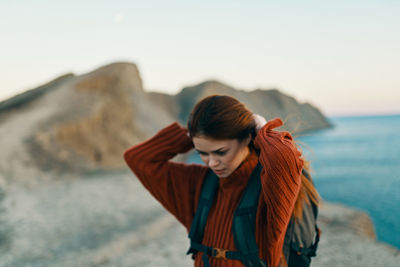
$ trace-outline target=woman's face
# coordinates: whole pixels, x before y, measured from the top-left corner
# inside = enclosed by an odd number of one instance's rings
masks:
[[[236,139],[217,140],[204,136],[197,136],[192,138],[193,143],[195,148],[198,152],[202,160],[208,167],[212,169],[217,176],[221,178],[227,177],[236,170],[243,161],[249,154],[249,149],[248,145],[251,139],[250,135],[247,139],[240,142]]]

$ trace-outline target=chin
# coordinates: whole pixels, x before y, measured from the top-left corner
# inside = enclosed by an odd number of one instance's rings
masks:
[[[223,173],[225,174],[217,175],[219,178],[228,178],[226,177],[230,176],[231,173],[226,173],[228,174]]]

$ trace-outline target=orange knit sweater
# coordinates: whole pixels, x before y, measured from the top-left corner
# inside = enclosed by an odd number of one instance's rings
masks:
[[[256,241],[259,247],[260,255],[267,262],[269,267],[278,266],[282,252],[282,248],[286,229],[289,222],[300,187],[300,176],[303,165],[301,154],[296,148],[291,135],[287,132],[278,132],[272,129],[283,125],[282,121],[278,118],[268,122],[259,132],[254,141],[255,147],[260,150],[259,156],[253,151],[235,171],[228,177],[219,179],[220,185],[215,198],[215,203],[210,210],[204,234],[203,244],[217,248],[236,250],[232,231],[232,221],[235,209],[246,186],[251,173],[259,160],[263,167],[261,175],[262,192],[259,203],[256,221]],[[173,123],[160,131],[150,139],[127,150],[124,155],[127,164],[151,194],[189,230],[196,210],[201,191],[202,183],[208,169],[205,165],[180,163],[169,161],[177,154],[186,152],[193,148],[193,144],[187,134],[187,130],[183,128],[177,123]],[[243,266],[242,262],[235,260],[228,260],[209,257],[211,266]],[[195,258],[194,266],[198,267],[203,266],[202,252],[198,252]]]

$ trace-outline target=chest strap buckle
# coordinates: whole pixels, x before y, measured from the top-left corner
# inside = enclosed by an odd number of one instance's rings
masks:
[[[226,256],[226,252],[229,250],[217,248],[213,248],[212,252],[212,256],[216,258],[227,259]]]

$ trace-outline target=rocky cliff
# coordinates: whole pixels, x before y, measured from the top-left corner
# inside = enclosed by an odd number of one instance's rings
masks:
[[[4,101],[0,103],[0,143],[2,150],[0,157],[0,174],[9,179],[38,175],[42,172],[55,171],[61,172],[70,171],[85,171],[99,169],[116,169],[124,167],[121,155],[126,148],[150,136],[162,127],[173,121],[179,121],[184,124],[193,105],[202,97],[212,94],[226,94],[234,96],[246,103],[251,110],[268,118],[279,117],[287,121],[285,128],[294,132],[298,132],[329,127],[329,123],[320,111],[308,104],[300,104],[292,97],[283,94],[276,90],[257,90],[250,92],[241,91],[217,81],[209,81],[190,87],[185,87],[177,96],[145,91],[137,66],[131,63],[120,62],[101,67],[89,73],[78,76],[67,74],[44,85]],[[26,170],[33,170],[28,175]]]
[[[319,110],[308,103],[300,103],[290,96],[284,94],[275,89],[267,90],[258,89],[253,91],[248,92],[236,89],[232,87],[217,81],[208,81],[191,87],[185,87],[176,97],[180,107],[179,117],[181,121],[186,121],[187,117],[195,103],[208,95],[219,94],[229,95],[234,97],[245,103],[248,108],[254,112],[262,115],[269,119],[276,117],[282,118],[285,122],[283,129],[288,130],[295,134],[302,132],[330,127],[331,125]]]

